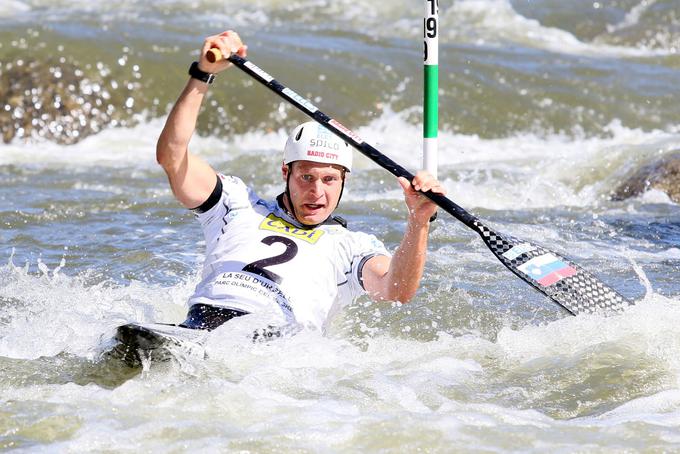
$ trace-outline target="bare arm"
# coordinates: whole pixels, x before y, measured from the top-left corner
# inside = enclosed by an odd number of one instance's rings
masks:
[[[419,172],[414,179],[412,186],[405,178],[399,178],[409,211],[407,227],[403,239],[391,259],[385,256],[377,256],[371,259],[364,265],[363,274],[364,286],[373,300],[397,301],[405,303],[411,300],[418,290],[425,265],[429,228],[429,220],[436,210],[436,205],[417,191],[431,191],[444,194],[444,190],[436,180],[427,172]]]
[[[195,129],[199,111],[209,85],[201,81],[190,78],[170,113],[157,143],[156,154],[157,160],[166,172],[175,197],[187,208],[194,208],[200,205],[209,197],[215,186],[215,172],[207,163],[197,156],[189,152],[188,146]],[[225,56],[234,51],[244,57],[247,50],[236,33],[229,31],[218,35],[205,38],[199,63],[199,69],[211,73],[218,73],[226,69],[231,65],[226,61],[211,63],[204,57],[208,49],[218,46]]]

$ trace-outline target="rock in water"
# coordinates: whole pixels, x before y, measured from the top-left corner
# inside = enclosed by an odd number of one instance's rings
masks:
[[[637,196],[649,190],[654,189],[660,190],[666,193],[673,202],[680,203],[680,152],[675,152],[645,165],[634,173],[615,190],[612,196],[612,200],[624,200],[628,198]]]
[[[72,59],[49,57],[43,60],[24,60],[17,57],[0,66],[0,135],[3,142],[8,143],[15,139],[43,139],[62,144],[72,144],[109,126],[127,126],[135,123],[135,111],[131,108],[129,99],[134,95],[138,98],[144,95],[139,83],[128,80],[116,80],[116,74],[104,66],[82,65]]]

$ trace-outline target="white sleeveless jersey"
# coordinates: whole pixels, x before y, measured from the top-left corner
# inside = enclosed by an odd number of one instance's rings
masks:
[[[218,175],[222,183],[222,193],[219,201],[204,213],[196,215],[202,226],[206,240],[206,256],[201,280],[188,304],[202,303],[238,309],[251,313],[271,313],[272,309],[290,321],[323,329],[330,315],[365,292],[361,277],[362,267],[367,260],[376,255],[389,255],[383,244],[372,235],[350,231],[336,223],[323,224],[312,229],[304,228],[284,211],[276,201],[266,201],[261,199],[237,177]]]

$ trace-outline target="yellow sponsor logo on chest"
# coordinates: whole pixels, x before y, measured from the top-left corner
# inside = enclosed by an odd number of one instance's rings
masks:
[[[262,222],[259,226],[259,230],[266,230],[275,232],[302,240],[314,245],[325,232],[319,229],[305,229],[299,228],[280,218],[271,213]]]

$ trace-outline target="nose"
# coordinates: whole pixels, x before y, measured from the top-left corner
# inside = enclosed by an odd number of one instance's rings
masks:
[[[318,198],[322,195],[324,191],[322,179],[318,178],[314,180],[314,181],[310,186],[310,193],[314,195],[314,196]]]

